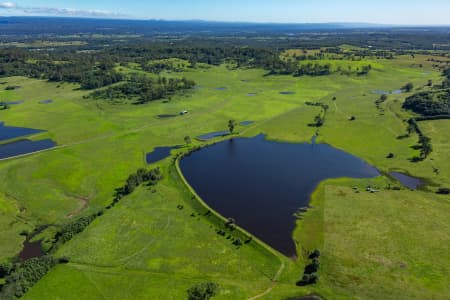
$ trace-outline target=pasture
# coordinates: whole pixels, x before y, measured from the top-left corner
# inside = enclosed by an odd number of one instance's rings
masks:
[[[375,194],[354,192],[351,187],[356,185],[363,191],[367,181],[340,180],[321,183],[313,197],[313,208],[298,222],[293,237],[297,241],[298,259],[289,259],[268,251],[254,241],[237,249],[230,240],[216,233],[221,225],[216,219],[208,217],[182,182],[171,157],[156,163],[164,171],[164,180],[152,189],[140,188],[96,220],[84,231],[58,250],[57,255],[70,257],[70,264],[57,266],[29,291],[24,299],[97,299],[101,298],[134,299],[181,299],[194,283],[213,280],[221,285],[217,299],[245,299],[269,291],[261,299],[279,299],[312,293],[328,296],[397,299],[405,295],[410,299],[419,299],[431,295],[438,299],[448,298],[448,238],[448,200],[432,193],[436,187],[450,185],[448,159],[449,121],[426,121],[419,124],[431,137],[434,150],[428,160],[416,163],[408,161],[418,151],[411,148],[417,141],[417,135],[398,140],[406,131],[405,119],[412,116],[400,108],[406,94],[389,95],[381,110],[374,105],[379,96],[373,90],[395,90],[412,81],[416,90],[424,90],[429,79],[439,82],[440,74],[424,56],[417,55],[373,62],[344,61],[355,68],[371,62],[373,71],[364,76],[334,74],[320,77],[264,76],[264,70],[238,69],[225,65],[215,67],[190,69],[163,75],[193,79],[199,85],[193,92],[142,105],[82,98],[88,93],[70,84],[61,84],[19,77],[5,78],[9,85],[21,85],[20,89],[0,92],[0,99],[16,100],[25,99],[24,103],[0,112],[0,120],[11,126],[21,126],[45,130],[31,139],[52,138],[60,147],[33,155],[0,162],[0,261],[6,261],[17,255],[25,238],[21,233],[43,225],[57,226],[77,217],[99,211],[111,202],[115,191],[133,171],[146,166],[145,155],[156,147],[183,145],[185,136],[190,136],[194,144],[171,152],[184,152],[186,148],[201,145],[194,137],[210,132],[227,130],[228,120],[256,122],[248,126],[237,126],[236,133],[247,138],[264,132],[268,139],[292,142],[310,141],[313,135],[318,134],[317,141],[330,144],[366,160],[385,174],[395,169],[422,178],[428,183],[426,190],[412,192],[402,188],[398,191],[384,189],[389,185],[400,185],[384,175],[373,182],[383,191]],[[321,248],[322,254],[319,284],[311,287],[296,287],[295,282],[300,279],[304,263],[303,250],[310,251]],[[319,128],[308,126],[321,109],[305,102],[320,102],[328,106],[324,125]],[[39,236],[50,242],[52,226]],[[174,118],[160,119],[157,115],[176,114]],[[46,99],[55,100],[45,106],[38,102]],[[133,66],[118,69],[133,73]],[[388,153],[396,154],[392,159],[385,158]],[[177,115],[184,110],[190,111],[187,115]],[[279,94],[285,90],[294,94]]]

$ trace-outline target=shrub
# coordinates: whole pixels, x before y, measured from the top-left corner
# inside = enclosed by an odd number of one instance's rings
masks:
[[[219,288],[217,284],[212,282],[203,282],[205,283],[200,283],[195,285],[189,289],[187,291],[189,300],[207,300],[216,295],[217,293]]]
[[[319,258],[321,254],[320,250],[316,249],[309,255],[309,257],[310,259]]]
[[[437,192],[435,193],[439,194],[446,195],[450,194],[450,188],[439,188]]]
[[[320,264],[318,258],[314,258],[310,264],[305,267],[305,271],[304,272],[305,274],[309,274],[316,273],[318,271]]]
[[[303,286],[311,284],[316,284],[319,278],[317,274],[315,273],[312,274],[307,274],[303,275],[302,279],[295,284],[298,286]]]
[[[240,239],[237,239],[232,243],[237,246],[242,246],[243,243],[242,243]]]

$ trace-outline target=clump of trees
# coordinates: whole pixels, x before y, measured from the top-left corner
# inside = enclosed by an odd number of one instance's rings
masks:
[[[298,286],[303,286],[317,283],[317,282],[319,278],[317,274],[318,271],[320,266],[320,258],[321,254],[319,250],[317,249],[310,253],[310,254],[308,258],[310,263],[306,265],[302,278],[295,284]]]
[[[178,72],[182,72],[184,71],[186,67],[186,63],[184,62],[185,61],[165,59],[167,60],[162,60],[150,61],[150,62],[146,64],[142,64],[142,69],[145,71],[157,74],[159,74],[164,71]]]
[[[330,75],[332,72],[330,64],[322,64],[316,63],[314,64],[310,63],[304,64],[300,64],[296,62],[288,61],[284,61],[280,59],[278,60],[274,60],[268,63],[265,68],[269,70],[269,75],[292,75],[296,77],[304,76],[308,75],[309,76],[321,76]]]
[[[205,283],[200,283],[195,285],[187,290],[188,298],[190,300],[207,300],[211,298],[217,294],[219,290],[219,285],[213,282],[203,282]]]
[[[421,92],[413,95],[407,98],[406,99],[403,105],[404,110],[405,109],[411,110],[424,116],[450,115],[450,90],[446,90],[444,91],[431,91]]]
[[[66,51],[68,52],[51,52],[39,53],[16,48],[0,49],[0,76],[24,76],[39,79],[48,79],[49,81],[62,82],[79,83],[82,89],[94,89],[112,84],[122,80],[122,75],[114,70],[117,58],[104,53],[100,55],[96,53],[81,53]]]
[[[104,99],[113,100],[130,98],[135,100],[139,104],[143,104],[152,101],[169,97],[180,91],[192,89],[195,85],[194,81],[183,78],[181,79],[160,77],[158,80],[154,80],[145,76],[136,75],[131,77],[129,81],[94,92],[90,94],[90,97],[97,99]]]
[[[143,168],[138,169],[136,173],[132,174],[128,177],[124,186],[116,190],[116,199],[119,199],[126,195],[130,194],[140,185],[146,182],[148,186],[156,185],[157,182],[163,178],[160,168],[159,167],[148,171]]]
[[[10,108],[10,105],[6,104],[8,103],[0,102],[0,110],[6,110]]]
[[[12,266],[8,276],[6,278],[6,283],[1,290],[0,295],[0,299],[8,300],[20,298],[54,266],[58,263],[52,256],[46,256],[29,259],[23,263]]]

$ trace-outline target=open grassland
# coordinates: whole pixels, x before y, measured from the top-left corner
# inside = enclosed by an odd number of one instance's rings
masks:
[[[383,190],[378,193],[370,193],[363,191],[368,180],[336,180],[323,183],[316,192],[312,204],[315,208],[309,211],[295,232],[294,237],[300,244],[322,249],[320,281],[314,288],[313,292],[332,299],[448,299],[449,295],[448,290],[450,241],[448,215],[450,204],[448,197],[417,191],[401,191]],[[383,189],[386,184],[380,181],[370,183]],[[350,186],[358,186],[361,192],[357,193]],[[283,286],[273,293],[283,294]]]
[[[449,187],[450,169],[450,120],[436,120],[434,121],[424,121],[419,123],[419,125],[424,132],[424,134],[430,137],[432,141],[433,151],[430,156],[431,165],[437,169],[440,176],[440,178],[446,178],[446,180],[441,180],[437,181],[444,187]]]
[[[81,277],[88,290],[93,289],[96,293],[81,295],[77,293],[64,299],[79,299],[80,295],[85,299],[96,299],[99,294],[106,298],[125,299],[179,299],[184,297],[187,289],[200,280],[210,280],[221,284],[221,299],[238,298],[244,295],[250,296],[267,288],[280,266],[280,262],[270,253],[250,243],[239,248],[233,245],[231,239],[217,234],[216,230],[223,229],[223,224],[219,224],[211,217],[206,217],[198,212],[190,194],[180,181],[174,167],[171,166],[169,171],[165,173],[166,178],[153,190],[141,188],[94,222],[89,228],[66,245],[55,255],[71,257],[71,263],[58,268],[41,281],[32,292],[27,295],[27,299],[50,299],[65,296],[66,286],[53,283],[54,276],[63,281],[77,282]],[[56,285],[56,289],[46,289],[50,285]],[[183,205],[184,209],[178,209],[177,205]],[[117,289],[123,291],[117,294]]]
[[[7,78],[8,85],[21,85],[16,91],[0,91],[0,99],[16,100],[25,99],[24,103],[0,112],[0,120],[11,126],[21,126],[49,130],[32,138],[53,138],[61,148],[22,158],[0,162],[0,211],[1,237],[0,260],[5,260],[17,254],[24,238],[19,233],[39,225],[65,223],[72,217],[97,211],[111,202],[115,188],[121,186],[128,175],[145,164],[145,154],[158,146],[181,145],[186,135],[194,137],[208,132],[226,130],[228,119],[256,121],[252,126],[236,128],[243,136],[251,136],[264,132],[270,139],[297,142],[309,141],[318,128],[308,126],[319,112],[319,108],[305,105],[306,101],[323,103],[329,106],[324,126],[319,129],[318,142],[325,142],[359,156],[385,172],[400,170],[442,186],[449,185],[448,162],[448,121],[419,122],[421,127],[431,137],[434,150],[430,160],[412,164],[408,159],[419,152],[411,148],[417,141],[417,136],[401,139],[396,138],[405,133],[408,114],[400,109],[406,94],[389,95],[381,110],[374,105],[378,97],[373,90],[395,90],[412,81],[416,89],[423,89],[428,80],[439,81],[439,74],[423,56],[406,56],[391,60],[377,60],[367,76],[344,76],[336,74],[320,77],[265,76],[262,70],[233,70],[225,66],[193,69],[163,75],[193,79],[199,86],[193,93],[174,97],[169,102],[157,101],[144,105],[118,104],[83,98],[86,93],[68,84],[59,84],[21,78]],[[238,249],[228,240],[215,232],[219,224],[204,215],[176,174],[171,158],[159,163],[164,169],[165,178],[154,191],[140,189],[98,219],[84,232],[62,247],[57,254],[71,257],[71,263],[56,267],[26,295],[28,299],[102,299],[179,299],[186,295],[186,289],[198,282],[210,280],[220,283],[221,289],[218,299],[244,299],[261,293],[272,286],[271,280],[280,268],[280,259],[252,242]],[[431,295],[444,300],[448,281],[443,270],[449,260],[439,243],[448,246],[448,201],[428,192],[384,191],[378,194],[354,193],[351,186],[362,182],[344,181],[323,185],[316,193],[317,210],[309,211],[304,221],[299,221],[294,237],[299,243],[298,249],[312,250],[317,247],[323,251],[320,282],[316,287],[300,288],[293,285],[302,275],[302,257],[297,261],[283,259],[285,267],[274,290],[265,295],[266,300],[316,292],[325,296],[402,299],[400,292],[404,290],[409,299]],[[166,119],[157,119],[158,114],[176,114],[188,109],[189,115]],[[376,183],[385,188],[389,180],[381,177]],[[37,101],[51,99],[53,103],[44,106]],[[432,171],[435,165],[442,166],[439,175]],[[88,199],[88,207],[83,210],[84,204],[80,199]],[[396,155],[391,160],[385,157],[391,152]],[[132,72],[132,68],[120,68],[125,72]],[[284,96],[279,92],[294,92]]]

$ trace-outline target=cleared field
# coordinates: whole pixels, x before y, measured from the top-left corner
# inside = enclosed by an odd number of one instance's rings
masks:
[[[314,288],[314,292],[333,299],[448,299],[448,281],[450,266],[449,248],[450,242],[448,216],[444,212],[449,210],[450,202],[446,197],[418,191],[400,191],[384,190],[373,194],[363,191],[367,181],[336,180],[321,185],[312,204],[316,207],[305,215],[305,220],[301,223],[294,236],[301,244],[307,244],[312,242],[313,246],[322,249],[320,283]],[[349,186],[358,186],[361,192],[357,193]],[[377,185],[382,188],[386,184],[380,181]],[[311,235],[317,238],[313,242],[310,238]]]

